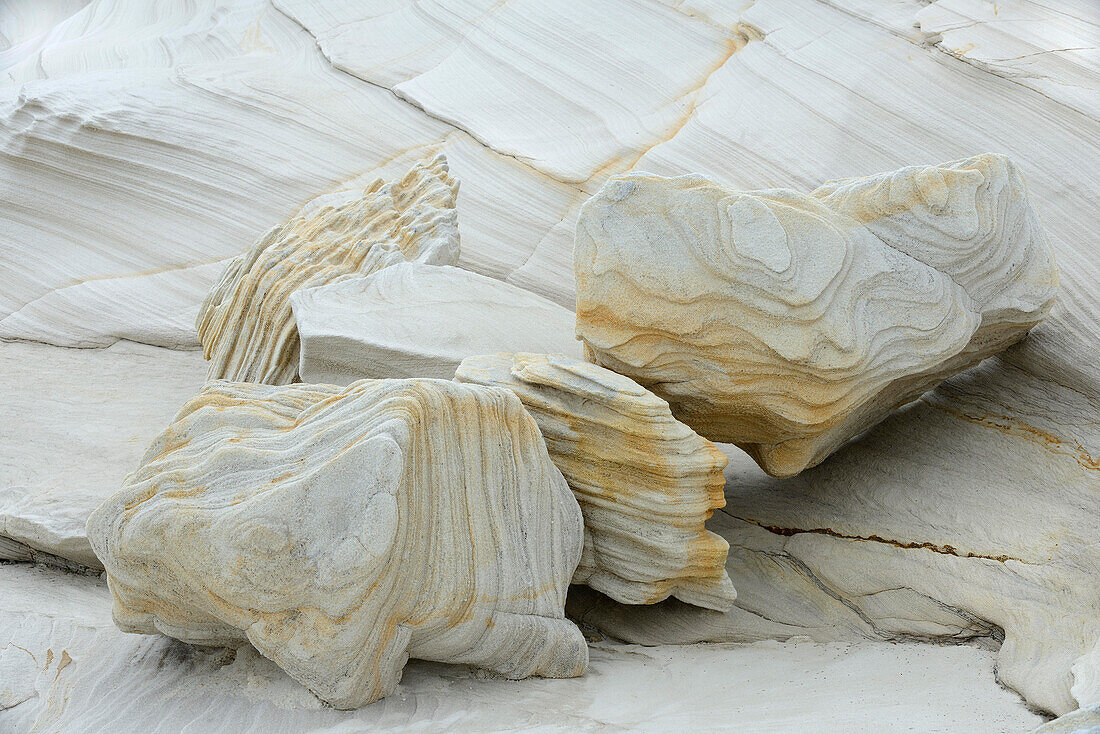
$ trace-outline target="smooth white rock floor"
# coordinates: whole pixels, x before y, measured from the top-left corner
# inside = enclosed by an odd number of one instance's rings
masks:
[[[606,641],[591,642],[591,670],[581,679],[510,681],[492,678],[464,667],[411,661],[396,692],[378,703],[350,713],[327,708],[273,664],[247,646],[236,650],[192,647],[160,636],[127,635],[111,623],[109,594],[101,578],[77,575],[42,566],[0,564],[0,732],[10,733],[111,734],[126,732],[340,733],[377,732],[633,731],[870,732],[1023,732],[1046,721],[993,679],[991,651],[966,646],[921,644],[777,642],[646,647]]]

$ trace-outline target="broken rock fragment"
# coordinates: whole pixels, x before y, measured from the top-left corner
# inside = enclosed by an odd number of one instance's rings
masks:
[[[431,265],[456,264],[460,252],[456,209],[457,181],[450,176],[445,157],[440,154],[428,162],[417,164],[399,181],[376,180],[355,200],[298,216],[264,234],[250,249],[233,259],[200,308],[196,325],[205,356],[210,361],[209,378],[285,385],[297,379],[299,363],[299,337],[290,302],[290,295],[300,289],[367,275],[394,264],[412,261]]]
[[[725,454],[673,417],[666,402],[628,378],[592,364],[561,355],[531,354],[496,354],[464,359],[454,378],[461,382],[505,387],[517,395],[538,424],[555,464],[562,472],[581,505],[585,527],[584,551],[574,579],[627,604],[651,604],[672,596],[695,605],[725,611],[737,596],[724,567],[729,544],[703,526],[714,510],[723,506]]]
[[[564,352],[581,356],[581,347],[574,337],[574,312],[517,286],[455,267],[405,263],[388,267],[369,276],[299,291],[290,298],[301,341],[300,375],[304,381],[345,384],[364,378],[423,377],[451,379],[460,362],[467,356],[505,351]]]
[[[1059,279],[1049,246],[1016,166],[1002,155],[985,155],[936,166],[915,166],[880,175],[828,183],[808,196],[786,189],[739,191],[694,175],[670,178],[638,173],[613,178],[583,208],[576,231],[577,333],[592,361],[629,376],[669,401],[673,414],[709,439],[741,445],[769,474],[788,477],[818,463],[850,439],[939,382],[1018,341],[1049,311]]]
[[[587,647],[579,629],[562,615],[566,591],[582,551],[582,519],[577,503],[549,458],[537,427],[515,396],[506,390],[435,380],[365,380],[344,388],[328,385],[270,386],[219,381],[208,383],[149,449],[139,469],[89,518],[88,538],[107,571],[117,625],[128,632],[161,633],[201,646],[250,643],[325,701],[339,708],[355,708],[393,692],[408,657],[476,665],[512,678],[580,676],[587,664]]]

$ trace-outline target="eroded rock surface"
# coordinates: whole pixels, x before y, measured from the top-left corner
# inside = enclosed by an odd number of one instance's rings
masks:
[[[197,326],[205,357],[210,360],[209,378],[276,384],[291,383],[298,374],[299,340],[289,298],[298,289],[330,283],[369,274],[396,263],[411,261],[435,265],[456,263],[459,255],[459,237],[455,206],[458,184],[449,174],[445,157],[438,156],[415,166],[400,181],[375,180],[358,198],[334,207],[326,206],[267,231],[251,248],[230,262],[223,275],[200,308]]]
[[[0,423],[0,559],[52,558],[100,569],[101,565],[88,542],[85,527],[89,514],[118,488],[125,476],[136,468],[149,443],[161,432],[182,404],[202,386],[206,368],[199,352],[170,350],[122,340],[105,349],[65,349],[33,343],[0,343],[0,391],[3,395],[3,414],[10,418]]]
[[[1082,353],[1052,324],[1041,324],[1032,338],[949,380],[889,418],[815,468],[787,480],[768,477],[742,452],[728,446],[726,504],[709,525],[731,544],[727,568],[739,591],[734,609],[721,616],[668,602],[651,607],[630,607],[571,594],[571,615],[628,641],[651,644],[809,636],[821,641],[858,637],[983,643],[998,650],[997,678],[1036,706],[1060,715],[1097,700],[1100,587],[1094,581],[1100,571],[1100,554],[1095,541],[1100,519],[1096,414],[1100,403],[1095,366],[1084,369],[1064,356]]]
[[[716,514],[709,526],[732,542],[728,564],[739,591],[727,615],[671,601],[630,608],[623,635],[653,640],[903,637],[975,641],[996,649],[1002,623],[1009,643],[996,652],[955,645],[768,645],[594,649],[593,675],[565,680],[491,681],[440,663],[410,663],[399,694],[351,713],[326,709],[267,660],[242,647],[234,664],[165,637],[120,634],[99,606],[102,639],[92,646],[69,634],[61,593],[31,594],[23,577],[0,590],[0,611],[17,626],[0,656],[35,675],[37,695],[0,713],[0,730],[67,732],[170,731],[295,732],[349,728],[561,729],[607,726],[658,730],[721,727],[908,731],[1025,731],[1038,720],[993,681],[993,668],[1037,709],[1066,712],[1084,703],[1100,667],[1081,612],[1096,608],[1100,438],[1098,252],[1100,129],[1097,120],[1096,3],[844,2],[769,0],[578,3],[397,3],[379,7],[294,0],[165,0],[156,4],[18,0],[1,11],[0,128],[0,337],[100,348],[122,338],[181,348],[198,344],[193,317],[228,260],[277,222],[357,198],[372,180],[399,179],[417,161],[443,151],[461,189],[462,265],[573,307],[573,232],[580,204],[615,174],[637,169],[667,176],[698,173],[742,191],[785,186],[810,192],[824,181],[997,150],[1017,161],[1054,247],[1063,283],[1050,317],[1019,344],[948,381],[821,465],[791,480],[770,480],[734,449],[727,509],[773,529]],[[12,531],[66,552],[88,511],[119,483],[207,371],[197,354],[115,360],[115,348],[69,350],[4,343],[4,488],[50,489],[43,502],[5,504],[47,533]],[[1000,556],[1020,557],[1044,571],[1025,584],[1013,583]],[[817,663],[792,649],[828,649],[828,663]],[[770,502],[785,498],[793,512],[776,512]]]
[[[695,605],[724,611],[730,608],[737,593],[724,569],[728,544],[703,526],[715,509],[723,506],[725,455],[673,417],[666,403],[628,378],[602,368],[564,355],[529,354],[497,354],[466,358],[454,376],[457,381],[504,387],[514,392],[537,422],[553,459],[578,499],[585,519],[585,547],[573,582],[584,583],[626,604],[651,604],[672,596]]]
[[[114,620],[125,631],[164,634],[199,645],[231,645],[247,641],[325,701],[339,708],[354,708],[392,693],[408,657],[474,664],[511,677],[580,675],[586,667],[587,649],[579,630],[563,616],[564,595],[582,550],[581,514],[560,473],[551,463],[536,426],[513,395],[504,390],[432,380],[362,381],[346,388],[324,385],[279,387],[214,381],[182,408],[174,423],[151,445],[139,469],[88,519],[89,540],[104,564],[115,601]]]
[[[241,734],[325,734],[343,730],[401,734],[417,729],[512,733],[518,728],[557,734],[612,728],[656,734],[691,727],[706,731],[731,727],[812,730],[825,722],[841,730],[907,734],[918,721],[922,732],[1025,731],[1043,720],[993,680],[991,653],[966,646],[784,643],[643,647],[606,640],[592,643],[589,675],[567,679],[530,679],[521,683],[489,677],[469,667],[410,660],[396,694],[355,711],[339,711],[323,705],[273,663],[246,646],[234,649],[190,646],[167,637],[123,634],[111,621],[111,595],[103,580],[25,564],[0,565],[0,732],[14,734],[44,731],[56,734],[174,733],[187,730]],[[786,692],[791,680],[806,678],[794,709]],[[670,687],[669,681],[698,677],[689,687]],[[701,677],[699,671],[722,671]]]
[[[1052,307],[1058,279],[1051,251],[1016,167],[1004,156],[986,155],[937,166],[916,166],[881,175],[828,183],[808,196],[784,189],[744,193],[695,175],[668,179],[640,173],[613,178],[584,208],[578,223],[575,254],[578,300],[577,332],[593,361],[630,376],[668,400],[674,415],[710,439],[739,444],[774,476],[790,476],[823,460],[842,444],[937,383],[1018,341]]]
[[[300,376],[306,382],[345,384],[364,378],[401,378],[420,377],[450,379],[463,359],[473,355],[510,351],[562,352],[581,357],[581,347],[574,337],[574,312],[519,287],[454,267],[410,263],[391,266],[369,276],[298,291],[290,298],[301,343]]]

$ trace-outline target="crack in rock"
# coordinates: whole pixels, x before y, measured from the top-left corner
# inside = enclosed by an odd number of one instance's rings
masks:
[[[822,528],[803,528],[775,526],[750,518],[739,517],[723,510],[726,514],[735,519],[752,524],[778,535],[789,537],[804,533],[820,534],[847,540],[881,543],[904,549],[919,549],[931,551],[935,553],[963,558],[975,558],[995,561],[1003,563],[1013,561],[1028,565],[1037,565],[1032,562],[1016,557],[1003,554],[999,555],[991,555],[960,551],[950,544],[939,545],[929,542],[900,541],[884,538],[876,534],[871,534],[866,536],[845,534],[826,527]]]

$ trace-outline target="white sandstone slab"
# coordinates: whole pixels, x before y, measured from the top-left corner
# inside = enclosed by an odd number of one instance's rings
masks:
[[[88,543],[84,527],[89,514],[107,497],[117,491],[126,475],[136,468],[149,443],[166,425],[182,403],[202,386],[206,368],[198,351],[176,351],[123,341],[105,349],[68,349],[29,343],[0,343],[0,389],[5,419],[0,425],[0,535],[32,548],[89,566],[100,567]]]
[[[374,84],[390,87],[428,70],[442,61],[457,48],[473,24],[486,21],[499,4],[494,0],[464,0],[460,2],[385,2],[372,7],[350,2],[327,2],[315,0],[275,0],[273,4],[308,30],[317,40],[318,45],[336,67]],[[378,42],[364,44],[366,37]]]
[[[35,341],[64,347],[87,348],[106,347],[121,339],[172,349],[199,349],[201,345],[195,327],[200,304],[225,270],[227,260],[219,260],[212,263],[164,270],[149,274],[138,274],[93,278],[47,292],[0,319],[0,338]]]
[[[472,355],[513,351],[533,351],[571,354],[580,357],[580,344],[575,340],[573,312],[521,288],[454,267],[411,264],[393,265],[367,277],[297,291],[290,299],[302,344],[299,372],[306,382],[346,384],[359,379],[422,377],[450,379],[463,359]]]

